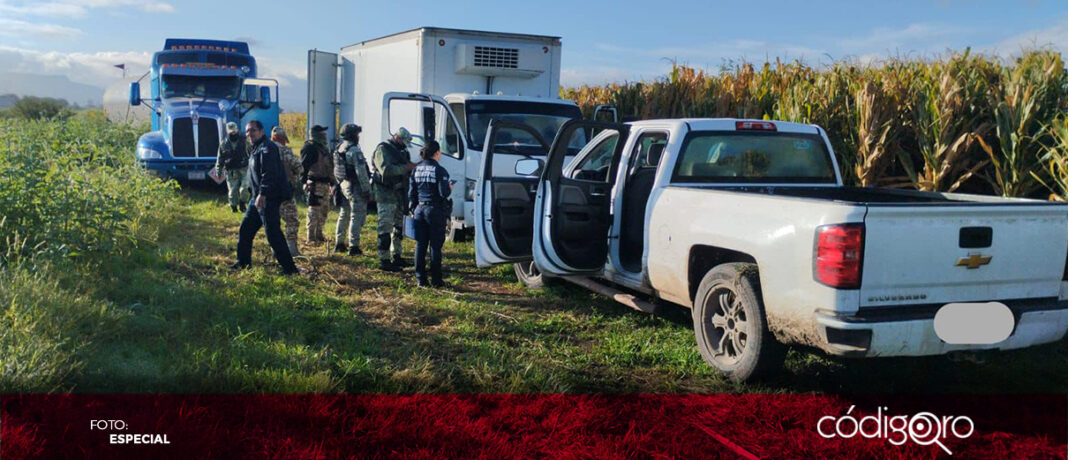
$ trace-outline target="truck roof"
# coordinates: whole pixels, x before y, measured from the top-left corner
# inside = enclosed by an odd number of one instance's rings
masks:
[[[443,33],[448,34],[492,38],[505,38],[520,39],[552,42],[552,44],[559,44],[560,36],[554,36],[486,31],[432,27],[420,27],[380,37],[359,42],[341,48],[343,51],[349,48],[385,44],[408,39],[416,37],[424,33]]]
[[[538,103],[543,103],[562,104],[576,106],[578,105],[572,101],[558,98],[548,98],[528,96],[487,94],[459,93],[450,93],[444,96],[447,102],[465,102],[469,100],[511,101]]]
[[[737,122],[772,123],[778,132],[788,132],[818,134],[820,128],[816,125],[774,120],[770,120],[735,118],[685,118],[683,119],[659,119],[635,121],[630,123],[635,126],[640,126],[656,124],[672,124],[677,125],[688,124],[691,130],[726,131],[737,131]]]

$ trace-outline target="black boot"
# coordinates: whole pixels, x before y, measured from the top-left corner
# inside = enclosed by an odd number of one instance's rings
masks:
[[[231,205],[230,207],[233,213],[237,213],[239,212],[237,206],[235,205]]]
[[[347,249],[346,245],[340,242],[337,242],[334,248],[334,252],[337,253],[342,253],[346,251],[347,251]]]
[[[412,263],[406,260],[399,256],[394,256],[392,259],[392,264],[397,266],[400,267],[408,267],[412,266]]]
[[[353,256],[359,256],[363,255],[363,252],[359,246],[355,245],[349,247],[348,251],[348,255]]]
[[[418,288],[419,287],[428,287],[430,284],[425,277],[417,277],[416,279]]]
[[[380,260],[379,270],[390,272],[401,272],[402,268],[395,265],[387,260]]]
[[[239,262],[237,262],[229,266],[229,269],[235,271],[244,270],[250,268],[250,264],[246,264]]]
[[[247,208],[246,203],[242,202],[238,204],[240,205],[239,206],[240,212],[245,212]]]

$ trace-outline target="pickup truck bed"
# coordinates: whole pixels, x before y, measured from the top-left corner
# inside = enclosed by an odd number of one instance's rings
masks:
[[[855,187],[798,187],[723,186],[714,188],[721,190],[800,198],[826,200],[857,205],[927,204],[938,205],[1025,205],[1032,206],[1036,204],[1060,205],[1056,203],[1045,203],[1022,200],[1018,203],[995,197],[982,197],[971,195],[950,194],[904,190]],[[689,186],[696,188],[705,188],[700,186]]]

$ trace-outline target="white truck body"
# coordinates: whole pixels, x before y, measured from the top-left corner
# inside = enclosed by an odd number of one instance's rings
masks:
[[[475,176],[470,175],[480,164],[480,148],[483,132],[473,128],[476,136],[469,137],[467,119],[472,103],[487,104],[513,103],[518,113],[549,106],[571,119],[582,115],[575,103],[559,99],[561,41],[558,37],[424,27],[346,46],[338,54],[309,50],[309,92],[308,127],[317,124],[329,127],[331,139],[340,125],[353,122],[363,128],[359,144],[369,159],[377,144],[387,139],[402,126],[416,136],[410,151],[413,162],[418,162],[418,148],[426,138],[438,140],[443,146],[442,164],[457,183],[453,193],[453,228],[465,228],[464,219],[473,216],[472,195]]]
[[[727,119],[645,120],[625,125],[607,125],[578,152],[563,152],[558,136],[542,172],[535,176],[489,172],[477,186],[480,226],[476,235],[476,258],[479,265],[531,261],[543,273],[559,276],[586,276],[606,284],[695,308],[695,296],[706,274],[721,263],[746,263],[758,269],[760,298],[767,328],[780,343],[814,346],[832,354],[852,356],[919,356],[962,350],[1018,348],[1060,340],[1068,329],[1068,205],[1033,200],[971,195],[844,187],[826,134],[816,125]],[[791,177],[779,183],[767,170],[752,178],[690,179],[733,163],[721,161],[728,150],[688,153],[686,165],[679,158],[687,148],[702,149],[701,138],[743,136],[784,136],[800,149],[824,148],[828,173],[816,182]],[[1004,304],[1012,313],[1014,321],[1010,337],[993,343],[946,343],[935,330],[934,318],[943,304],[992,302]],[[860,228],[860,255],[854,285],[831,286],[824,281],[821,228]],[[517,226],[500,222],[502,215],[524,215],[498,200],[501,194],[509,195],[514,206],[531,206],[530,250],[502,253],[501,247],[520,239],[501,230]],[[599,152],[612,155],[608,174],[585,177]],[[772,126],[769,132],[742,130],[745,123]],[[524,199],[510,181],[537,192]],[[583,127],[579,121],[562,128],[560,137]]]

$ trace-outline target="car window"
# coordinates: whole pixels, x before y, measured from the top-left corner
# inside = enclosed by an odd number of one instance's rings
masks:
[[[614,133],[602,140],[594,146],[575,168],[572,173],[571,178],[576,179],[603,182],[608,182],[608,177],[616,147],[619,140],[619,133]]]
[[[667,144],[667,133],[661,132],[645,132],[640,135],[633,148],[631,154],[631,170],[632,172],[640,168],[656,168]],[[652,153],[652,157],[650,159],[650,153]]]
[[[713,132],[690,132],[684,143],[672,177],[672,182],[743,182],[766,183],[836,183],[836,177],[829,153],[821,137],[813,134],[787,133],[763,133]]]

